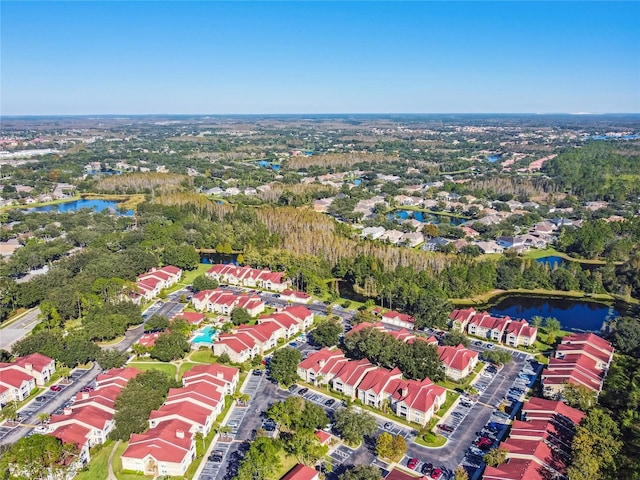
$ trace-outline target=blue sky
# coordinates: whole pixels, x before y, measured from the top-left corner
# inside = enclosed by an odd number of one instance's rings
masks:
[[[583,112],[640,112],[640,2],[308,2],[15,2],[1,1],[1,115],[40,114],[237,113],[304,113]]]

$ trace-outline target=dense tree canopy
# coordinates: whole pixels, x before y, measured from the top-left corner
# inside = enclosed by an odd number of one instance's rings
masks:
[[[298,380],[297,369],[298,364],[302,359],[302,355],[299,350],[289,347],[285,347],[274,352],[269,365],[270,365],[271,375],[277,382],[285,386],[290,386]]]
[[[340,336],[344,330],[340,323],[332,320],[321,322],[310,334],[311,339],[314,344],[324,347],[336,346],[340,340]]]

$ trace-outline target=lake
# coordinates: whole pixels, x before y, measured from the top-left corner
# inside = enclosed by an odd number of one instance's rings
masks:
[[[489,309],[489,313],[494,315],[509,316],[513,318],[523,318],[530,322],[534,316],[549,317],[554,317],[559,320],[564,330],[575,331],[590,331],[597,332],[601,330],[604,323],[624,314],[622,310],[613,306],[595,302],[588,302],[563,298],[551,298],[531,296],[508,296],[501,300],[494,306]]]
[[[84,208],[91,209],[97,212],[101,212],[104,210],[113,210],[113,212],[120,216],[134,216],[134,210],[128,210],[124,211],[118,210],[118,202],[109,200],[93,199],[81,199],[57,204],[31,208],[27,211],[34,212],[51,212],[55,211],[59,213],[74,212]]]

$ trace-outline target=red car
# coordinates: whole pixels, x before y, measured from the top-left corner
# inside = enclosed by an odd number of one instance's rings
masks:
[[[442,469],[440,468],[434,468],[436,469],[432,470],[431,475],[430,475],[432,479],[439,479],[442,474]]]
[[[410,458],[407,464],[408,468],[413,469],[411,470],[415,469],[418,463],[418,459],[416,458]]]
[[[484,447],[490,447],[493,443],[494,442],[490,439],[485,437],[481,437],[476,443],[477,446],[482,449]]]
[[[50,388],[51,391],[58,392],[62,390],[62,387],[58,385],[52,385]]]

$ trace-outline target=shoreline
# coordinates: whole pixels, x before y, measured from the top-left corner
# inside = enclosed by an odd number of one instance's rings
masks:
[[[593,294],[577,291],[543,290],[545,289],[515,289],[503,290],[497,289],[475,297],[462,299],[458,298],[448,300],[456,307],[467,307],[471,306],[481,308],[488,308],[494,306],[506,297],[513,296],[525,296],[564,299],[569,299],[592,303],[609,304],[613,304],[617,303],[631,306],[640,304],[640,300],[630,297],[627,298],[616,295],[606,294]]]

